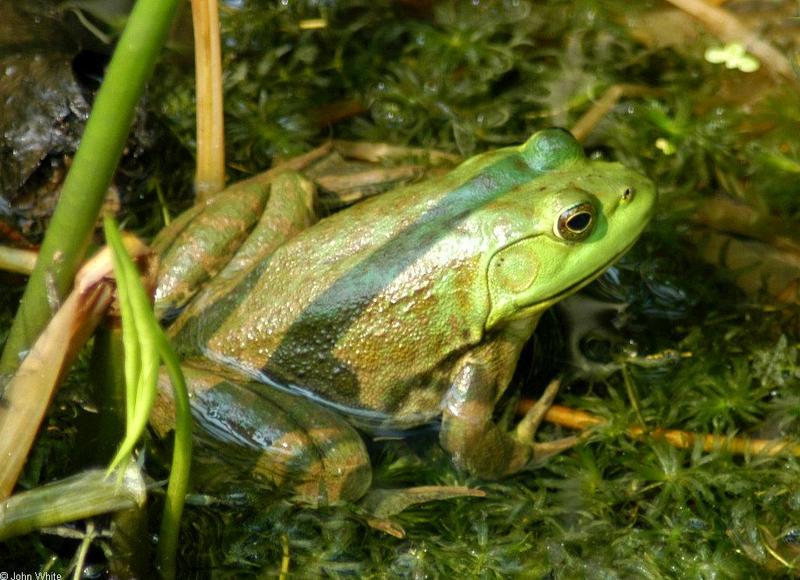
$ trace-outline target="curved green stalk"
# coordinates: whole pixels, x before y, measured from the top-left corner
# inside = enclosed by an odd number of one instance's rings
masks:
[[[175,431],[175,446],[163,514],[157,558],[162,577],[175,578],[175,561],[180,521],[189,478],[191,457],[191,417],[188,392],[177,357],[154,315],[147,295],[140,281],[137,268],[125,250],[114,220],[107,216],[104,223],[107,242],[112,249],[121,312],[125,353],[127,416],[126,435],[109,467],[109,472],[128,457],[144,432],[156,396],[159,366],[162,360],[173,387],[176,412]]]
[[[192,445],[192,424],[188,391],[177,357],[163,331],[159,327],[157,340],[158,348],[173,387],[175,406],[175,431],[173,455],[170,475],[162,518],[157,555],[162,577],[175,577],[175,562],[180,522],[189,481]]]
[[[20,353],[27,350],[52,316],[47,298],[47,287],[51,280],[60,296],[65,296],[86,253],[102,203],[125,144],[136,106],[166,38],[178,4],[177,0],[137,0],[106,72],[105,79],[98,93],[81,141],[41,248],[40,255],[27,286],[0,362],[0,372],[7,373],[17,369]]]
[[[159,363],[159,355],[155,338],[160,329],[153,315],[149,299],[139,279],[139,272],[132,260],[125,250],[114,220],[107,216],[103,225],[107,242],[111,249],[122,317],[123,339],[125,351],[127,422],[125,436],[109,467],[109,472],[121,464],[130,454],[145,430],[155,398]]]

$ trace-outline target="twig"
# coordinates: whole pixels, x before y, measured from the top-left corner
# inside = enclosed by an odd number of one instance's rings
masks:
[[[777,455],[783,453],[789,453],[795,456],[800,456],[800,445],[783,440],[761,439],[753,439],[696,433],[678,430],[657,429],[647,430],[638,426],[627,429],[627,435],[638,440],[647,437],[662,439],[674,447],[686,449],[694,447],[697,441],[701,442],[704,451],[725,450],[736,455],[753,454]],[[605,419],[586,412],[559,405],[552,405],[545,415],[545,421],[575,430],[583,430],[606,423]],[[525,399],[519,402],[517,411],[523,414],[534,404],[534,400]]]
[[[223,189],[225,180],[224,119],[218,6],[216,0],[192,0],[192,11],[194,30],[196,80],[197,159],[196,164],[195,188],[198,199],[204,199]]]
[[[20,492],[0,503],[0,542],[15,536],[29,533],[34,530],[51,527],[113,511],[126,510],[144,506],[146,501],[146,485],[142,472],[136,464],[132,463],[109,476],[101,469],[88,470],[67,478],[27,491]]]
[[[594,102],[590,109],[581,116],[571,129],[571,132],[577,140],[582,142],[591,132],[604,116],[608,114],[622,97],[627,96],[641,96],[658,93],[655,89],[640,85],[618,84],[609,87],[598,100]]]
[[[692,221],[709,227],[716,231],[735,234],[760,241],[770,245],[781,251],[789,253],[800,259],[800,243],[790,235],[792,227],[776,217],[760,212],[750,205],[741,202],[721,195],[705,198],[697,205]]]
[[[14,248],[5,246],[0,246],[0,270],[13,272],[30,275],[34,268],[38,254],[38,252],[34,250]]]

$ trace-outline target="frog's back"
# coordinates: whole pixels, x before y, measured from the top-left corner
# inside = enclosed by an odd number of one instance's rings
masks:
[[[474,288],[483,284],[480,264],[486,251],[476,225],[458,214],[445,194],[433,196],[423,187],[413,187],[387,194],[330,217],[278,248],[240,304],[207,342],[205,355],[235,363],[248,372],[259,370],[283,383],[305,387],[322,398],[349,407],[367,409],[395,417],[406,413],[411,423],[425,422],[437,414],[442,393],[447,386],[447,361],[481,340],[488,304],[487,294]]]
[[[528,165],[515,147],[475,157],[447,175],[376,197],[324,220],[286,243],[210,313],[208,327],[201,321],[189,325],[189,338],[204,355],[255,376],[266,376],[309,391],[321,399],[345,407],[378,413],[406,425],[421,423],[437,415],[455,363],[468,350],[481,343],[490,306],[486,285],[486,266],[495,251],[523,235],[518,229],[534,223],[533,204],[520,202],[515,206],[509,191],[530,186],[543,172]]]

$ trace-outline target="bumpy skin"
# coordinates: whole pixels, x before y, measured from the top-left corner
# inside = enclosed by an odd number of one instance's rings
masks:
[[[580,145],[564,130],[540,131],[522,146],[502,149],[474,157],[442,177],[383,194],[319,222],[235,276],[217,284],[187,308],[171,331],[185,357],[205,357],[258,381],[272,381],[335,408],[373,428],[407,428],[443,415],[442,442],[460,465],[481,475],[502,475],[527,467],[534,458],[532,444],[500,431],[491,421],[492,409],[509,382],[523,344],[530,337],[543,310],[592,280],[631,246],[649,220],[655,200],[654,186],[648,179],[616,163],[586,160]],[[565,218],[576,207],[585,214],[572,223],[581,235],[562,240]],[[593,219],[585,230],[587,211]]]

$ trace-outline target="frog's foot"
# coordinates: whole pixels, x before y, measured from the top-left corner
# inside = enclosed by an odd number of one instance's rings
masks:
[[[609,324],[609,320],[620,320],[623,316],[628,304],[596,299],[582,294],[574,294],[556,305],[558,311],[564,318],[567,331],[567,342],[572,376],[587,377],[605,377],[618,370],[621,364],[617,361],[596,359],[585,352],[585,343],[596,342],[609,345],[612,349],[621,342],[621,337],[616,331],[608,330],[617,324]]]
[[[560,377],[550,382],[542,395],[532,406],[526,413],[522,420],[518,424],[515,430],[516,437],[521,441],[532,440],[547,411],[551,406],[560,388]]]
[[[559,391],[561,379],[557,378],[550,382],[541,396],[526,413],[515,429],[514,433],[517,440],[522,442],[531,441]],[[540,461],[569,449],[583,440],[578,436],[569,436],[557,440],[538,443],[533,443],[533,461]]]
[[[491,367],[479,361],[471,360],[466,362],[455,378],[443,410],[440,440],[444,448],[449,451],[456,465],[476,475],[489,478],[503,477],[533,467],[543,459],[561,452],[579,443],[582,439],[578,437],[570,437],[550,442],[534,443],[533,437],[558,391],[559,381],[553,381],[547,388],[541,399],[530,409],[514,430],[508,431],[493,420],[494,405],[496,389]]]
[[[361,500],[360,505],[367,513],[367,523],[372,527],[399,538],[405,537],[405,532],[401,526],[389,518],[399,513],[413,505],[461,497],[483,497],[487,496],[482,490],[460,486],[419,486],[415,487],[396,489],[373,489]]]

